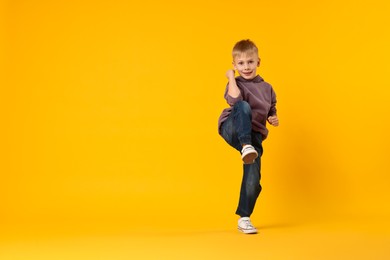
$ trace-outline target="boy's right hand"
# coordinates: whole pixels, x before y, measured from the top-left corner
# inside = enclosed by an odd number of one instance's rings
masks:
[[[227,77],[229,82],[228,83],[228,95],[234,98],[236,98],[240,95],[240,91],[236,83],[235,76],[235,71],[232,69],[231,69],[226,72],[226,77]]]
[[[235,79],[235,71],[232,69],[231,69],[226,72],[226,76],[229,80],[234,79]]]

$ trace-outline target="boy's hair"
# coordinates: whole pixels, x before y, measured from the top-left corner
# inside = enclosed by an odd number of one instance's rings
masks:
[[[258,49],[254,42],[248,39],[244,40],[242,40],[238,42],[234,45],[232,53],[233,59],[237,56],[243,53],[254,53],[258,55]]]

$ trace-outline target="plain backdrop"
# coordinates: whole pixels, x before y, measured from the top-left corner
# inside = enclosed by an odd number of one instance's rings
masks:
[[[239,154],[225,143],[217,132],[217,121],[220,113],[227,105],[223,97],[226,84],[225,71],[231,68],[231,50],[236,41],[249,38],[258,45],[261,58],[260,75],[273,86],[277,94],[280,125],[277,129],[269,125],[270,135],[264,143],[262,178],[263,190],[253,216],[255,223],[282,224],[292,222],[312,221],[323,218],[389,218],[389,131],[390,67],[389,2],[383,0],[361,1],[206,1],[202,0],[190,1],[43,1],[2,1],[1,82],[0,104],[1,122],[0,225],[3,232],[26,232],[30,231],[55,232],[152,227],[231,227],[235,222],[242,168]]]

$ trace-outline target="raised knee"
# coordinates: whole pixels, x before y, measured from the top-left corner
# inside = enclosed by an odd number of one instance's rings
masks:
[[[241,100],[242,101],[238,101],[235,105],[236,108],[237,106],[237,108],[242,110],[245,114],[246,113],[250,114],[251,112],[251,108],[248,102]]]

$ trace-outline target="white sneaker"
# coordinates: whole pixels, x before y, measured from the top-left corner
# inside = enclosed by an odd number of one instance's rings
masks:
[[[257,232],[257,230],[252,224],[249,217],[243,217],[238,220],[238,230],[246,234],[256,234]]]
[[[258,154],[254,147],[251,145],[244,145],[244,146],[241,151],[241,157],[245,165],[246,164],[251,164],[255,162],[253,161],[257,158]]]

